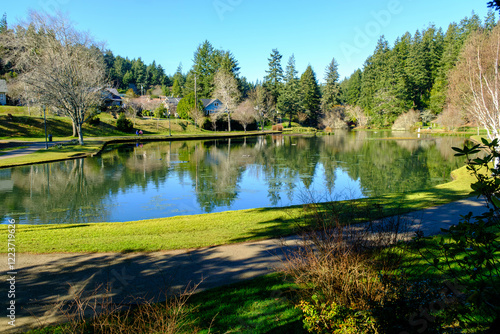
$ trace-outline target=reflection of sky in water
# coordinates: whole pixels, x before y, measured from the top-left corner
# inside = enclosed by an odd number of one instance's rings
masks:
[[[270,136],[245,140],[245,145],[235,140],[228,145],[226,139],[218,142],[157,143],[149,143],[140,148],[126,146],[96,158],[0,170],[0,221],[6,223],[11,217],[24,224],[59,223],[117,222],[263,207],[286,206],[314,202],[360,198],[393,189],[401,184],[410,187],[417,183],[426,186],[429,179],[435,184],[445,182],[451,170],[456,168],[461,162],[446,163],[433,141],[421,146],[419,141],[396,145],[395,141],[360,141],[357,135],[316,138],[286,137],[273,142]],[[403,169],[420,163],[421,170],[409,172]],[[422,157],[413,159],[415,148]],[[403,180],[395,180],[399,170]],[[443,146],[449,148],[452,143],[445,142]],[[400,191],[413,190],[399,187]]]
[[[146,189],[137,186],[109,197],[110,203],[113,207],[108,217],[110,221],[138,220],[165,217],[206,213],[199,205],[196,199],[195,185],[191,182],[182,181],[175,175],[170,175],[159,187],[151,182]],[[311,184],[307,189],[303,184],[299,176],[285,181],[294,185],[293,193],[290,197],[285,190],[277,191],[279,200],[277,207],[301,204],[311,202],[352,199],[364,197],[360,188],[359,180],[352,180],[347,173],[338,168],[335,171],[335,188],[333,192],[328,192],[325,187],[325,175],[323,166],[319,163]],[[220,212],[230,210],[237,210],[272,206],[268,198],[269,186],[265,181],[264,172],[256,173],[252,168],[248,168],[242,175],[241,180],[238,185],[237,197],[230,206],[218,206],[210,212]]]

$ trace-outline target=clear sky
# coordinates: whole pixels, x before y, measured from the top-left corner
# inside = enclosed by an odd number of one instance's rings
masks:
[[[411,34],[432,24],[445,30],[451,22],[458,22],[475,11],[483,20],[487,13],[487,0],[314,0],[307,1],[287,0],[111,0],[3,0],[0,6],[0,15],[5,11],[9,25],[27,17],[28,9],[45,11],[52,14],[58,11],[68,14],[79,30],[89,31],[98,40],[103,41],[114,54],[132,59],[141,57],[147,65],[154,60],[163,66],[167,74],[173,74],[181,61],[185,73],[191,68],[194,50],[205,40],[209,40],[214,47],[231,51],[239,62],[241,74],[251,81],[262,80],[268,67],[268,58],[273,48],[277,48],[283,56],[282,65],[284,70],[291,53],[295,55],[297,69],[300,75],[310,63],[319,81],[323,80],[325,69],[334,56],[339,64],[339,72],[342,78],[361,68],[367,57],[373,53],[377,41],[382,33],[391,44],[408,30]]]

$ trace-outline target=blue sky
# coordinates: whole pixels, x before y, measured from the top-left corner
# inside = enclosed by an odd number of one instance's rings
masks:
[[[372,54],[379,36],[383,34],[390,43],[407,31],[412,34],[418,29],[427,28],[431,23],[446,30],[450,22],[458,22],[475,11],[483,20],[487,13],[487,0],[357,0],[353,1],[337,0],[286,1],[282,0],[123,0],[119,1],[105,0],[21,0],[15,1],[3,0],[0,11],[7,13],[8,24],[12,24],[26,17],[29,9],[42,10],[51,13],[58,11],[68,14],[79,30],[89,31],[98,40],[106,42],[106,46],[116,55],[132,58],[140,57],[148,64],[154,60],[163,66],[167,74],[173,74],[181,61],[185,73],[192,65],[193,54],[200,43],[207,39],[217,48],[231,51],[239,62],[242,75],[251,81],[262,80],[268,65],[268,58],[272,49],[277,48],[283,56],[282,65],[284,69],[289,57],[294,53],[299,76],[310,63],[317,75],[318,80],[322,81],[326,67],[333,57],[338,61],[341,78],[349,76],[352,72],[361,67],[368,56]]]

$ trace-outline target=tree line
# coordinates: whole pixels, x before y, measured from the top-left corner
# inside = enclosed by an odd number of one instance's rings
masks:
[[[310,64],[300,76],[296,68],[294,54],[290,56],[283,70],[282,63],[283,57],[277,48],[271,51],[265,76],[261,82],[251,83],[241,75],[238,61],[230,51],[216,48],[207,40],[200,44],[194,53],[192,67],[183,74],[182,62],[172,76],[167,75],[163,67],[154,61],[148,65],[140,58],[131,60],[114,54],[83,34],[71,28],[64,30],[63,18],[54,18],[34,13],[27,25],[8,29],[5,13],[0,23],[0,34],[2,38],[0,57],[0,75],[9,79],[16,79],[18,73],[22,74],[24,86],[18,86],[18,95],[22,96],[29,86],[38,96],[51,85],[42,87],[40,77],[27,75],[34,74],[45,65],[47,71],[53,70],[47,58],[50,52],[44,54],[45,59],[26,56],[26,51],[35,46],[60,51],[69,49],[68,58],[77,51],[85,49],[86,69],[104,70],[104,74],[98,76],[99,82],[125,91],[131,87],[141,94],[187,97],[188,104],[184,116],[204,122],[194,105],[202,105],[194,98],[219,98],[227,108],[209,117],[214,126],[221,117],[227,119],[228,128],[231,128],[231,117],[245,125],[255,121],[262,126],[268,119],[276,123],[286,117],[290,126],[293,120],[304,126],[333,128],[343,126],[350,122],[360,126],[388,127],[401,115],[412,109],[417,111],[422,118],[431,119],[442,113],[448,104],[450,72],[455,68],[469,36],[477,32],[490,32],[496,26],[495,13],[491,10],[483,22],[476,14],[465,18],[458,23],[451,23],[446,32],[432,25],[412,34],[408,32],[399,36],[391,47],[384,36],[380,37],[373,54],[369,56],[362,68],[357,70],[349,77],[339,82],[338,63],[334,57],[324,70],[324,82],[320,85],[316,74]],[[80,107],[67,105],[68,115],[80,113],[91,104],[82,102]],[[67,68],[62,74],[72,73],[71,68],[77,66],[68,59]],[[88,114],[84,117],[75,117],[76,127],[88,118]],[[64,33],[76,37],[75,41],[67,43]],[[60,107],[67,98],[55,103]],[[23,45],[27,40],[32,45]],[[52,62],[60,63],[55,57]]]
[[[458,23],[451,23],[446,31],[431,25],[427,29],[417,30],[413,35],[408,32],[396,39],[392,48],[383,36],[379,39],[374,52],[365,62],[363,67],[341,82],[341,103],[348,105],[362,107],[374,126],[386,126],[392,124],[398,116],[412,109],[435,115],[442,113],[447,102],[450,72],[456,65],[463,47],[471,34],[478,31],[491,31],[496,25],[495,14],[491,9],[483,22],[476,14],[465,18]]]

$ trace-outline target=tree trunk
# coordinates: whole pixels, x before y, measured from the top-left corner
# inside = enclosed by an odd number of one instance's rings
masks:
[[[228,113],[228,130],[230,133],[231,129],[231,121],[229,111]]]
[[[77,129],[76,125],[74,121],[72,121],[72,131],[73,129],[72,137],[77,137]]]
[[[84,145],[83,137],[82,124],[78,124],[77,127],[79,142],[80,145]]]
[[[292,115],[290,111],[289,116],[289,123],[288,127],[291,128],[291,121]]]

